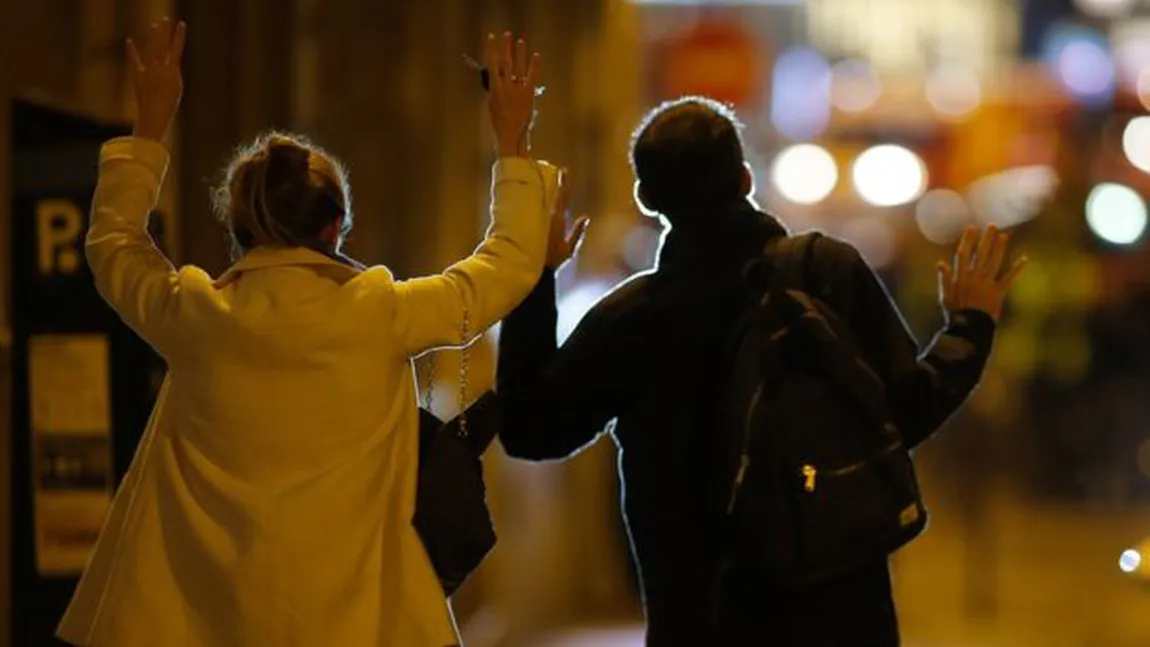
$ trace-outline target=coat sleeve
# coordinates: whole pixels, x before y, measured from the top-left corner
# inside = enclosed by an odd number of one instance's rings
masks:
[[[992,349],[996,323],[988,314],[977,310],[965,310],[954,313],[924,351],[920,349],[888,291],[867,263],[853,247],[837,241],[822,239],[816,245],[838,247],[828,250],[835,259],[832,303],[851,328],[864,355],[886,384],[889,406],[909,448],[914,448],[934,434],[961,406],[979,383]]]
[[[483,241],[471,256],[438,274],[404,281],[388,282],[392,292],[390,317],[403,354],[409,357],[436,347],[466,344],[510,312],[530,291],[540,275],[544,261],[548,222],[545,206],[542,173],[535,163],[526,159],[506,158],[496,163],[492,185],[491,224]],[[463,335],[465,316],[467,320],[467,336]]]
[[[180,293],[180,275],[167,257],[157,248],[147,231],[148,218],[155,205],[168,163],[168,151],[159,143],[145,139],[127,137],[111,140],[102,147],[98,182],[93,201],[85,247],[86,257],[94,276],[97,289],[124,321],[163,356],[171,348],[174,331],[173,324],[179,309]]]
[[[504,449],[510,456],[532,460],[562,459],[576,452],[596,439],[611,419],[623,413],[622,408],[629,399],[624,390],[629,382],[624,372],[622,349],[613,347],[609,307],[602,301],[587,313],[562,347],[557,347],[557,313],[554,275],[546,270],[532,293],[503,323],[500,331],[497,388],[504,415],[500,436]]]

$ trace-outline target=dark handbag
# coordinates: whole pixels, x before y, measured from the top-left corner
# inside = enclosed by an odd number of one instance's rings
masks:
[[[486,499],[486,491],[482,468],[482,455],[498,433],[500,418],[499,402],[494,392],[488,390],[474,404],[446,423],[431,413],[431,387],[419,417],[419,470],[413,524],[421,539],[446,595],[450,598],[478,567],[495,546],[497,539]],[[461,364],[460,398],[461,406],[466,399],[468,350],[464,349]],[[464,317],[464,339],[468,335]]]

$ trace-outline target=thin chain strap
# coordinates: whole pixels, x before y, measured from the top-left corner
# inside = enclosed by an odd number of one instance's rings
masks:
[[[434,353],[428,353],[426,357],[426,362],[427,366],[426,373],[426,391],[424,397],[424,407],[428,412],[432,412],[433,399],[436,376],[436,362]]]
[[[470,348],[467,344],[469,339],[469,313],[465,307],[463,314],[462,323],[462,336],[464,345],[460,360],[459,417],[460,424],[459,428],[461,436],[465,437],[469,436],[466,413],[467,398],[469,381],[469,362]]]
[[[469,363],[470,347],[467,345],[470,325],[468,312],[465,308],[463,313],[462,326],[462,341],[465,345],[461,352],[460,371],[459,406],[459,432],[461,436],[467,436],[469,432],[467,425],[466,408],[469,383]],[[432,413],[433,398],[437,371],[435,353],[427,355],[427,386],[424,398],[424,409]]]

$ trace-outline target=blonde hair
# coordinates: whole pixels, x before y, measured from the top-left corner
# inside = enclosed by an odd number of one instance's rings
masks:
[[[263,134],[250,143],[239,148],[225,169],[223,179],[213,191],[213,206],[217,216],[228,230],[232,242],[233,256],[241,256],[253,247],[269,244],[330,248],[322,251],[338,252],[338,240],[334,246],[320,241],[320,234],[334,222],[341,221],[340,239],[350,231],[352,224],[351,197],[347,171],[339,160],[303,136],[275,131]]]

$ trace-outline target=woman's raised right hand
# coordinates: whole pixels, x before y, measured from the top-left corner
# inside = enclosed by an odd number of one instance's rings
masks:
[[[138,112],[133,134],[138,137],[159,141],[163,140],[177,111],[183,93],[183,80],[180,66],[186,38],[186,24],[181,20],[173,27],[172,21],[166,17],[151,26],[145,41],[143,52],[138,50],[133,40],[129,38],[126,43],[128,66],[133,78]]]
[[[497,152],[499,157],[527,157],[529,153],[529,137],[534,117],[534,104],[541,58],[537,52],[528,57],[526,42],[521,38],[514,44],[511,32],[505,32],[501,39],[492,34],[488,35],[485,51],[485,65],[489,75],[490,95],[489,108],[492,125],[496,136]]]

